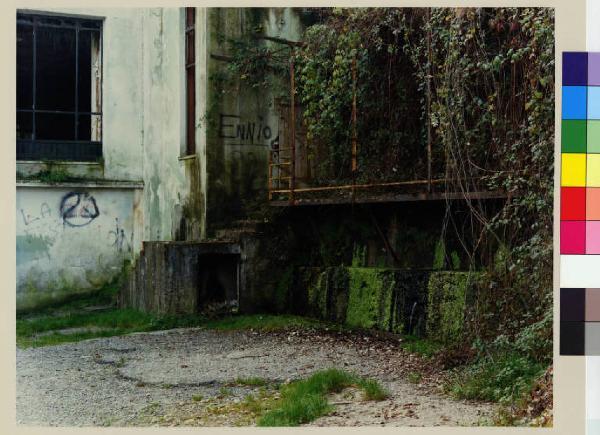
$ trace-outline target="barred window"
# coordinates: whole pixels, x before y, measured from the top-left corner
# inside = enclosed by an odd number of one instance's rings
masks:
[[[102,118],[101,105],[102,75],[101,58],[102,24],[99,20],[17,13],[17,113],[16,128],[18,160],[47,160],[96,161],[102,157]]]

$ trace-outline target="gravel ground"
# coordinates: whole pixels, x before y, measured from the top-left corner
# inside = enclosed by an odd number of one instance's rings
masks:
[[[406,426],[479,425],[494,413],[492,404],[456,401],[440,394],[432,386],[414,384],[406,380],[407,368],[414,366],[414,357],[394,345],[387,345],[367,336],[338,337],[316,332],[259,333],[248,331],[223,332],[191,328],[89,340],[70,344],[17,350],[17,422],[24,425],[61,426],[233,425],[248,424],[248,420],[240,420],[233,410],[246,395],[257,392],[257,387],[231,385],[235,379],[241,377],[258,377],[277,383],[306,377],[316,370],[333,367],[341,368],[379,380],[391,393],[390,398],[380,402],[364,402],[351,393],[329,398],[336,404],[334,412],[311,423],[316,426],[375,425]]]

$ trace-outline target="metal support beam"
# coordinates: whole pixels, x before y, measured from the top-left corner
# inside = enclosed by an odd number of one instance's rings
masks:
[[[296,158],[295,154],[296,140],[296,135],[295,131],[296,123],[295,98],[295,75],[294,52],[291,53],[290,60],[290,121],[289,125],[290,129],[290,151],[291,155],[290,174],[290,189],[289,198],[291,204],[294,200],[295,178],[295,162]]]

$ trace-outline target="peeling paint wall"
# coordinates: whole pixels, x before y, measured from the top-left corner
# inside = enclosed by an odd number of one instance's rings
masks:
[[[213,84],[212,79],[228,67],[225,62],[215,60],[211,54],[227,54],[226,38],[246,35],[255,24],[262,26],[264,34],[294,40],[299,38],[302,25],[290,8],[196,8],[196,155],[185,156],[184,10],[179,8],[49,8],[34,12],[94,17],[103,20],[102,65],[103,159],[99,162],[17,162],[17,216],[21,218],[17,230],[18,300],[32,302],[36,293],[39,300],[62,289],[90,289],[109,281],[126,258],[136,259],[143,240],[201,240],[212,234],[206,229],[225,226],[230,221],[245,217],[266,200],[268,148],[277,137],[279,115],[274,109],[274,93],[251,90],[236,82],[226,83],[229,93],[223,95]],[[88,192],[98,205],[101,214],[82,227],[65,225],[60,219],[60,199],[73,190],[78,194]],[[127,254],[115,254],[105,239],[114,226],[116,218],[132,239]],[[30,180],[50,170],[79,180],[75,188],[62,182],[52,184],[42,179]],[[253,137],[238,134],[240,126],[256,131]],[[21,217],[21,211],[35,219],[35,223]],[[40,208],[47,203],[52,214]]]
[[[35,9],[39,13],[55,14],[102,19],[102,128],[103,157],[101,162],[17,162],[17,236],[16,241],[17,263],[17,308],[26,309],[101,287],[121,272],[125,260],[131,260],[141,247],[144,216],[141,194],[143,185],[143,122],[142,52],[143,22],[141,9],[65,8]],[[39,175],[40,171],[59,174],[69,180],[49,182]]]
[[[138,78],[143,84],[143,105],[141,109],[143,116],[143,176],[145,184],[143,201],[145,213],[144,226],[144,240],[170,240],[174,238],[183,214],[183,204],[188,191],[184,169],[185,161],[180,160],[183,136],[182,121],[185,117],[182,104],[185,89],[182,82],[183,72],[183,26],[181,10],[177,8],[151,8],[142,10],[143,30],[143,74]]]
[[[257,28],[262,28],[263,35],[299,41],[301,33],[300,20],[290,8],[209,8],[209,50],[208,71],[209,75],[207,115],[208,121],[206,162],[207,166],[207,230],[209,235],[216,226],[222,226],[233,220],[247,217],[267,200],[268,149],[278,140],[280,125],[280,116],[273,101],[279,94],[277,89],[253,89],[242,81],[230,79],[223,83],[218,80],[227,69],[229,63],[209,55],[226,56],[231,55],[228,39],[256,40],[256,44],[267,46],[275,44],[276,48],[282,48],[281,44],[255,39]]]
[[[75,291],[84,291],[97,288],[109,281],[121,272],[124,260],[130,260],[134,252],[139,249],[139,238],[135,232],[135,217],[136,191],[131,189],[57,188],[22,187],[16,197],[17,213],[16,249],[17,259],[17,307],[24,308],[64,297]]]

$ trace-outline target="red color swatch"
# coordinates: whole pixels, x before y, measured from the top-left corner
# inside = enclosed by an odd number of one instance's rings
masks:
[[[560,254],[573,254],[578,255],[585,254],[586,232],[586,221],[562,221],[560,227],[561,232],[560,237]]]
[[[561,187],[561,220],[586,220],[586,187]]]

